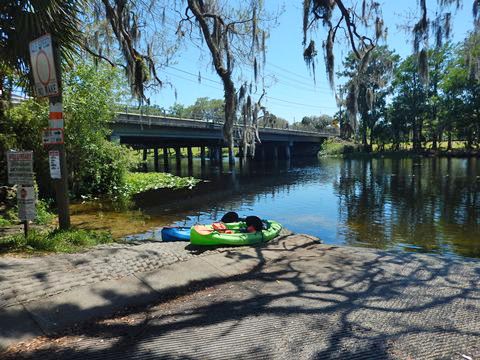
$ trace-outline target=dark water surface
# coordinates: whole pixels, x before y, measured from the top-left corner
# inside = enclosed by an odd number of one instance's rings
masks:
[[[154,229],[138,237],[142,238],[158,237],[160,226],[170,223],[179,225],[211,222],[218,219],[227,211],[237,211],[241,216],[253,214],[269,219],[275,219],[294,232],[311,234],[320,238],[327,244],[362,246],[386,249],[404,249],[408,251],[422,251],[453,254],[469,257],[480,257],[480,159],[434,158],[422,158],[350,160],[328,158],[301,162],[296,161],[273,164],[256,164],[230,169],[226,162],[222,166],[201,168],[199,161],[195,160],[192,168],[188,169],[187,162],[183,161],[181,169],[173,168],[171,172],[183,176],[192,175],[209,181],[190,191],[170,192],[163,191],[146,193],[137,199],[137,204],[149,218],[147,226]]]

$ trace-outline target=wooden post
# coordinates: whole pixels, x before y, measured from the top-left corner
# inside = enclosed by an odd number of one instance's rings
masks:
[[[52,145],[52,150],[59,150],[60,162],[61,179],[53,179],[56,196],[56,201],[58,212],[59,227],[64,231],[70,228],[69,196],[68,191],[68,170],[67,166],[65,144]],[[49,97],[49,104],[52,106],[59,103],[62,104],[63,99],[62,96],[62,77],[60,56],[55,39],[52,39],[52,46],[54,55],[55,67],[58,84],[58,96]],[[27,232],[28,230],[28,224],[27,226]]]
[[[28,237],[29,227],[29,222],[30,221],[27,220],[23,221],[24,229],[24,235],[26,239]]]
[[[154,147],[154,166],[155,172],[158,172],[159,170],[159,164],[158,151],[158,147]]]
[[[169,158],[168,149],[167,147],[163,147],[163,153],[164,167],[165,171],[168,171],[169,167]]]
[[[203,168],[205,165],[205,148],[206,147],[202,146],[200,148],[201,165]]]

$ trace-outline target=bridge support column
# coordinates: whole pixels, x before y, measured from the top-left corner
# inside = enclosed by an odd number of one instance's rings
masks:
[[[206,147],[202,146],[200,148],[201,165],[203,168],[205,165],[205,148]]]
[[[240,163],[243,159],[244,155],[244,151],[243,146],[239,146],[239,150],[238,154],[240,161]]]
[[[154,166],[155,172],[158,172],[159,170],[159,166],[158,151],[158,147],[155,147],[154,150]]]
[[[212,165],[214,162],[214,148],[211,146],[209,146],[208,149],[208,157],[210,161],[210,165]]]
[[[291,151],[290,146],[288,143],[285,147],[285,157],[288,161],[291,157]]]
[[[163,155],[164,167],[165,171],[168,171],[169,167],[169,158],[168,149],[167,147],[163,147]]]
[[[278,146],[274,145],[273,150],[273,160],[276,161],[278,160]]]
[[[228,150],[229,161],[229,165],[234,165],[235,163],[235,158],[233,149],[229,147]]]
[[[215,149],[215,154],[216,162],[219,164],[223,163],[222,162],[222,148],[221,146],[217,146],[215,147],[216,151]]]
[[[188,166],[188,167],[192,167],[193,165],[193,156],[192,149],[189,145],[189,147],[187,147]]]
[[[181,166],[181,149],[180,147],[176,147],[175,149],[176,157],[176,166],[179,167]]]
[[[147,160],[148,150],[147,148],[143,148],[143,154],[142,158],[143,162],[143,167],[144,171],[147,171]]]

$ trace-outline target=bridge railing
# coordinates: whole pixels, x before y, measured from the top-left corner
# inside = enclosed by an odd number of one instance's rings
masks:
[[[224,118],[206,118],[198,116],[193,116],[188,118],[176,117],[163,114],[161,110],[144,112],[140,109],[134,109],[133,113],[131,108],[125,106],[125,111],[116,111],[117,117],[116,121],[144,125],[172,125],[172,120],[177,126],[189,126],[194,124],[198,125],[203,124],[206,126],[222,126],[224,122]],[[288,128],[279,128],[271,126],[259,126],[260,131],[264,130],[270,132],[288,132],[298,134],[311,135],[313,134],[317,135],[340,136],[340,129],[335,127],[327,127],[319,131],[312,131]],[[186,123],[183,125],[181,123],[182,121]],[[241,125],[236,125],[236,127],[241,127]],[[121,120],[118,118],[123,115]],[[152,114],[152,112],[156,112],[156,114]]]

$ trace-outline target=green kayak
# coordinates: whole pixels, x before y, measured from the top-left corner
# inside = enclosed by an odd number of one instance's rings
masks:
[[[213,225],[196,225],[191,228],[190,235],[190,242],[194,245],[249,245],[268,241],[279,235],[283,225],[271,220],[264,221],[266,229],[252,233],[246,232],[246,224],[243,222],[224,224],[226,228],[225,230],[215,230]]]

